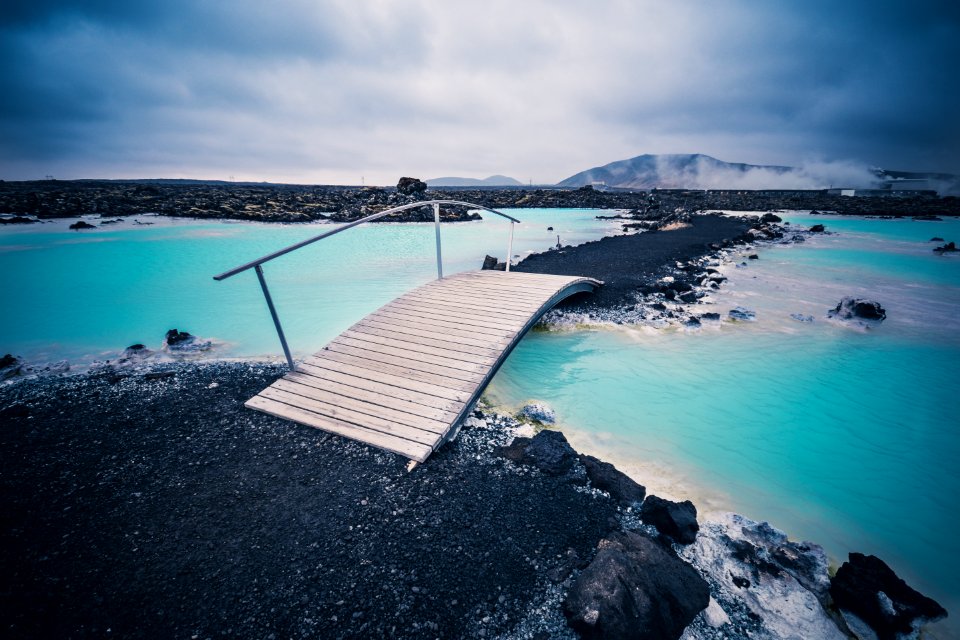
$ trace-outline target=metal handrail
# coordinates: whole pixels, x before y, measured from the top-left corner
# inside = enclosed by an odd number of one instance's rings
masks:
[[[505,270],[509,273],[511,263],[514,226],[519,220],[497,210],[473,203],[451,200],[431,200],[406,204],[379,212],[340,226],[335,229],[294,244],[212,277],[218,282],[250,269],[254,269],[273,320],[289,367],[292,371],[295,366],[262,270],[262,264],[308,245],[359,225],[402,211],[423,206],[432,205],[434,210],[438,279],[443,279],[440,228],[440,205],[464,206],[489,212],[511,221]]]

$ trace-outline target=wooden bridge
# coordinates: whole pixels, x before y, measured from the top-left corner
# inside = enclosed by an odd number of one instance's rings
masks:
[[[439,229],[439,201],[404,206],[434,205],[437,240],[438,279],[404,294],[350,327],[317,353],[297,365],[292,360],[260,264],[344,229],[340,228],[215,277],[220,280],[252,267],[256,270],[291,371],[245,403],[247,407],[379,447],[422,462],[441,445],[465,417],[513,348],[543,314],[563,299],[577,293],[592,291],[602,283],[589,278],[509,272],[491,271],[475,271],[443,277]],[[515,218],[477,205],[445,202],[490,211],[516,222]],[[349,226],[394,213],[395,209],[368,217]],[[512,250],[512,225],[508,255]]]

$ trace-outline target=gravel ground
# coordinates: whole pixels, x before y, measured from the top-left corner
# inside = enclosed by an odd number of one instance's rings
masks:
[[[243,408],[241,403],[283,373],[276,365],[241,363],[163,365],[173,376],[149,379],[141,371],[120,379],[106,375],[54,376],[23,379],[0,386],[0,459],[2,622],[5,638],[132,637],[187,638],[551,637],[566,633],[557,595],[571,557],[590,558],[597,543],[617,522],[617,508],[609,496],[498,458],[493,448],[509,441],[516,423],[507,419],[474,420],[425,464],[407,472],[406,459]]]

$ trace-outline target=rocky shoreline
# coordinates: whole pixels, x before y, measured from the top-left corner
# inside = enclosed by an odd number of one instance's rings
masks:
[[[428,462],[409,471],[404,458],[243,408],[241,403],[284,372],[281,366],[258,363],[129,364],[123,375],[32,376],[0,386],[3,535],[3,618],[7,638],[88,636],[147,637],[352,637],[651,638],[842,638],[873,625],[876,637],[889,638],[946,612],[911,590],[877,559],[855,555],[831,579],[823,551],[813,543],[794,543],[769,525],[734,515],[698,523],[694,505],[659,499],[608,464],[574,451],[560,434],[531,419],[499,415],[481,406]]]
[[[105,180],[0,182],[0,224],[22,224],[48,219],[98,216],[105,221],[127,216],[154,214],[166,216],[270,222],[349,221],[392,207],[428,199],[462,200],[494,208],[588,208],[622,210],[641,216],[701,212],[716,210],[747,211],[809,210],[844,215],[933,218],[960,215],[960,198],[952,196],[874,197],[845,197],[821,191],[800,192],[651,190],[638,191],[550,188],[427,188],[424,182],[402,182],[396,187],[354,187],[159,180]],[[384,221],[432,221],[432,211],[416,209],[388,217]],[[459,209],[443,207],[442,218],[447,221],[474,220],[476,215]]]

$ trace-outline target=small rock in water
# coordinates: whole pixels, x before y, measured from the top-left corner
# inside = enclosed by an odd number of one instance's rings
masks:
[[[747,258],[751,260],[755,260],[759,259],[759,258],[758,254],[750,254]]]
[[[885,311],[879,303],[864,299],[849,297],[844,297],[834,309],[828,311],[828,317],[844,320],[864,320],[880,322],[884,320],[886,316]]]
[[[870,626],[881,640],[891,640],[905,636],[913,637],[923,624],[945,617],[948,613],[941,605],[911,588],[900,578],[879,558],[858,553],[849,553],[849,560],[840,567],[831,582],[830,593],[838,608],[851,612]]]
[[[814,321],[814,317],[811,315],[805,315],[797,313],[793,313],[789,316],[797,321],[807,323],[811,323]]]
[[[728,314],[731,320],[740,321],[756,321],[756,316],[755,312],[739,306],[731,310],[730,310]]]
[[[141,360],[150,357],[154,352],[147,348],[143,344],[137,343],[126,348],[121,356],[122,360]]]
[[[209,350],[213,345],[212,341],[200,339],[187,332],[182,332],[177,329],[172,329],[167,332],[163,343],[166,350],[174,352],[193,352]]]
[[[90,229],[96,228],[96,226],[88,223],[85,221],[81,220],[69,225],[69,229],[73,230]]]
[[[777,223],[782,222],[782,218],[772,213],[765,213],[760,219],[760,223]]]
[[[708,312],[701,315],[700,318],[701,322],[705,321],[716,322],[720,322],[720,314],[713,312]]]
[[[0,380],[6,380],[23,373],[23,368],[24,362],[20,357],[16,357],[6,353],[0,360]]]
[[[941,246],[934,248],[933,251],[939,253],[955,252],[958,251],[955,242],[952,241]]]
[[[930,239],[929,242],[944,242],[944,238],[940,237],[934,237]]]
[[[531,403],[522,407],[518,415],[521,418],[536,421],[545,424],[551,424],[555,423],[556,417],[555,412],[547,406],[541,403]]]
[[[822,224],[818,224],[811,226],[809,229],[810,232],[819,233],[825,232],[825,226]]]

